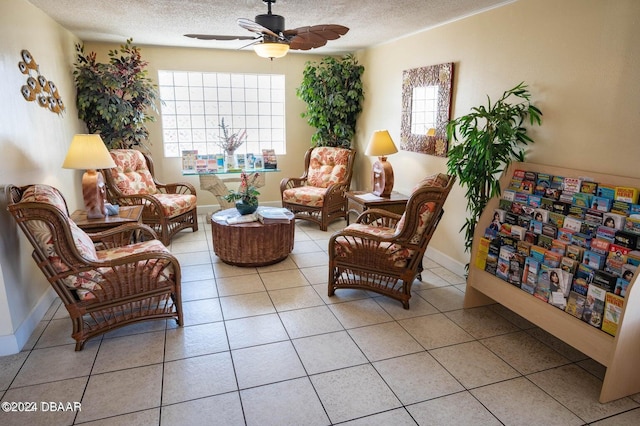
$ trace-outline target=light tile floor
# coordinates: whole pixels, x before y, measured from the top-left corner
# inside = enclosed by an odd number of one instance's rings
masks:
[[[0,358],[0,397],[3,402],[36,401],[39,412],[0,413],[1,425],[215,425],[471,425],[640,425],[640,394],[603,404],[597,401],[605,368],[499,305],[463,310],[464,279],[426,258],[423,280],[414,284],[410,310],[403,310],[399,302],[362,291],[341,290],[332,298],[327,297],[327,244],[330,233],[344,226],[344,222],[335,223],[327,233],[306,222],[297,223],[295,249],[286,261],[263,268],[236,268],[220,262],[211,248],[210,229],[202,216],[200,232],[182,232],[169,247],[182,264],[185,327],[176,327],[174,321],[155,321],[126,327],[88,342],[82,352],[75,352],[65,308],[55,301],[21,353]],[[41,411],[41,402],[81,402],[81,411]]]

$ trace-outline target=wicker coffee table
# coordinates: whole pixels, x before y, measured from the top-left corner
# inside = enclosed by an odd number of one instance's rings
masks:
[[[263,224],[259,221],[246,223],[232,224],[227,223],[227,218],[241,216],[234,207],[213,214],[211,220],[213,249],[216,255],[225,263],[237,266],[261,266],[273,264],[284,260],[292,251],[294,244],[295,224],[294,215],[291,214],[289,223]],[[268,209],[268,207],[261,207],[261,209]]]

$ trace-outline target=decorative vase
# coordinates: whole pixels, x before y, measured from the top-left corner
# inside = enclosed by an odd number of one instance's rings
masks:
[[[235,206],[238,211],[241,215],[245,215],[254,213],[257,209],[258,207],[258,203],[253,204],[249,203],[245,203],[241,200],[236,202]]]
[[[235,151],[226,151],[225,154],[225,158],[224,163],[225,171],[227,171],[231,169],[237,168],[236,164],[236,160]]]

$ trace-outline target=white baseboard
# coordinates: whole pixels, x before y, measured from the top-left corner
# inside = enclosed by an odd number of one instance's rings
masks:
[[[463,264],[438,250],[431,247],[427,247],[425,254],[430,259],[439,264],[458,275],[462,277],[466,276],[465,264]]]
[[[50,286],[27,317],[13,334],[0,336],[0,356],[15,354],[21,351],[44,316],[47,312],[56,297],[56,293]]]

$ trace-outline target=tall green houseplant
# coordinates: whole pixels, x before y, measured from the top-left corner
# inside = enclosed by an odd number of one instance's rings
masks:
[[[89,133],[99,133],[108,148],[122,148],[141,147],[148,150],[147,142],[149,134],[146,123],[155,121],[155,117],[148,112],[158,113],[156,102],[159,97],[157,87],[148,76],[147,62],[142,59],[140,48],[132,44],[132,39],[128,39],[119,49],[109,51],[108,55],[110,59],[108,63],[97,63],[95,52],[85,53],[83,45],[76,45],[76,61],[74,75],[77,92],[76,100],[80,119],[86,123]]]
[[[303,74],[303,81],[296,91],[297,96],[307,104],[307,111],[300,115],[307,120],[308,124],[317,129],[311,140],[313,146],[326,146],[350,148],[355,135],[356,121],[362,109],[364,93],[361,77],[364,71],[364,67],[358,64],[357,59],[352,55],[347,55],[341,58],[326,57],[319,63],[307,62]]]
[[[447,137],[453,144],[448,153],[447,167],[449,174],[457,176],[460,185],[466,189],[467,207],[469,215],[461,229],[465,231],[465,250],[470,251],[477,222],[488,201],[495,196],[500,196],[499,180],[501,172],[509,166],[512,161],[524,161],[525,155],[524,146],[534,142],[527,133],[527,129],[524,125],[527,117],[531,125],[541,125],[542,112],[530,102],[531,95],[526,84],[522,82],[515,87],[506,91],[494,104],[487,95],[487,105],[472,108],[470,113],[450,121],[447,126]]]

